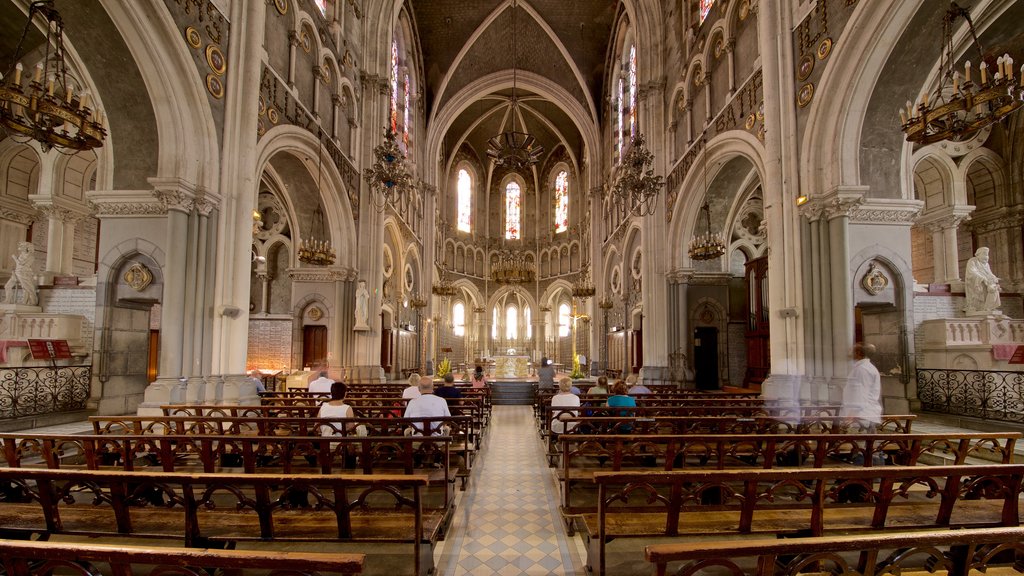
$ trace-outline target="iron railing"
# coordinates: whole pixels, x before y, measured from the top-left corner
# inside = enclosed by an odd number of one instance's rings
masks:
[[[60,367],[28,367],[0,369],[0,418],[11,418],[70,411],[84,409],[90,394],[91,366],[62,366]]]
[[[926,369],[917,368],[917,395],[924,411],[982,418],[988,420],[1024,423],[1024,372]]]

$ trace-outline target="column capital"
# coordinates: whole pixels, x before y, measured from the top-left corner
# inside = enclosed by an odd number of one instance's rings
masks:
[[[195,205],[196,196],[204,196],[205,191],[199,190],[183,179],[172,177],[166,178],[154,177],[147,180],[154,186],[153,196],[164,206],[165,211],[176,211],[190,213]]]
[[[97,217],[127,217],[150,216],[161,216],[166,214],[165,208],[154,196],[152,190],[107,190],[103,191],[92,191],[86,192],[87,201]]]
[[[670,270],[665,274],[670,284],[688,284],[693,276],[693,270],[686,268],[677,268]]]
[[[829,220],[840,217],[849,217],[854,210],[864,203],[866,194],[869,188],[865,186],[844,186],[835,188],[822,195],[820,199],[822,203],[824,217]]]
[[[975,208],[974,206],[964,205],[966,206],[957,206],[945,207],[935,210],[929,212],[920,216],[913,224],[935,232],[941,232],[948,229],[956,229],[964,221],[970,219],[971,214]]]

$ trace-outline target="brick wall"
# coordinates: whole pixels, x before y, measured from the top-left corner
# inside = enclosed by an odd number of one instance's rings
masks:
[[[247,363],[247,370],[257,368],[270,369],[291,368],[292,319],[252,319],[249,323],[249,333]]]
[[[44,313],[79,315],[84,317],[81,337],[85,350],[92,350],[94,334],[96,303],[96,293],[94,287],[83,287],[67,287],[41,288],[39,292],[40,304]]]

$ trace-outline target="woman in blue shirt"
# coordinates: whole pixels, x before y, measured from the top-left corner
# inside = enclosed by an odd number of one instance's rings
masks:
[[[636,408],[636,400],[632,397],[628,395],[628,387],[625,382],[621,380],[617,380],[610,389],[611,395],[608,396],[606,403],[607,407],[620,407],[627,408],[629,407]],[[615,426],[617,432],[627,433],[631,433],[633,428],[630,423],[634,414],[634,410],[622,410],[617,412],[616,416],[621,417],[629,417],[630,421],[626,423],[620,423]]]

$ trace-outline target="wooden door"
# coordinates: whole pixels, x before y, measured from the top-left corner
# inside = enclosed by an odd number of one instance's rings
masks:
[[[631,373],[638,374],[643,365],[643,348],[642,329],[637,329],[630,332],[631,340]]]
[[[159,330],[150,330],[149,335],[149,347],[148,354],[147,377],[149,383],[155,381],[158,375],[159,367]]]
[[[303,326],[303,339],[302,362],[302,367],[313,367],[319,365],[326,365],[328,345],[327,330],[327,326]]]
[[[770,343],[768,293],[768,265],[767,256],[749,261],[745,265],[745,280],[747,291],[747,303],[748,321],[745,333],[747,352],[747,369],[744,378],[744,387],[758,389],[770,373]]]
[[[695,380],[696,388],[704,390],[719,389],[718,354],[718,327],[697,327],[694,331],[694,360]]]
[[[386,375],[391,375],[393,348],[393,331],[389,328],[382,328],[380,358],[380,364]]]

